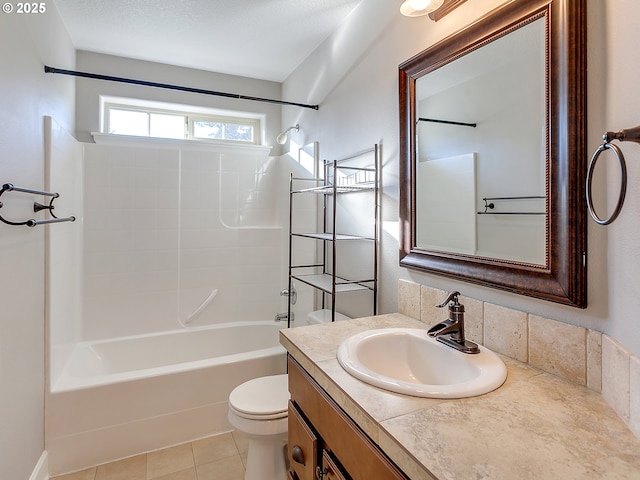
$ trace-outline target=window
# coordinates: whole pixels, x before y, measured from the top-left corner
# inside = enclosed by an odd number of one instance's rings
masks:
[[[237,121],[239,119],[229,119],[226,123],[222,120],[216,120],[204,118],[189,118],[190,127],[189,129],[192,134],[192,138],[199,139],[221,140],[250,143],[256,143],[253,141],[254,131],[254,126],[247,123],[241,123]]]
[[[131,105],[104,102],[104,132],[109,134],[181,139],[208,140],[212,141],[248,144],[260,144],[260,118],[238,117],[149,107],[135,104]]]

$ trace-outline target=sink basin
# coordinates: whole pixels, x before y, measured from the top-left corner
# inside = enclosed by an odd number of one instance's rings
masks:
[[[480,395],[496,389],[504,383],[507,373],[504,363],[496,354],[481,346],[479,354],[465,354],[445,345],[430,337],[425,329],[395,328],[387,328],[366,331],[350,337],[341,343],[337,352],[337,358],[341,366],[351,375],[371,385],[394,392],[421,397],[438,398],[462,398]]]

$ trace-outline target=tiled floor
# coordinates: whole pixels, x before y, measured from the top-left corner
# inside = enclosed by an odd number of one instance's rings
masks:
[[[212,480],[243,480],[244,476],[248,444],[248,440],[235,432],[232,432],[200,440],[102,465],[77,472],[52,478],[52,480]]]

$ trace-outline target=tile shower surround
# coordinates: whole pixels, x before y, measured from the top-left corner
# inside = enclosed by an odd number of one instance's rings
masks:
[[[467,338],[497,352],[600,393],[606,401],[640,439],[640,357],[634,355],[618,342],[605,334],[582,327],[568,324],[466,297],[460,295],[460,301],[465,307],[465,327]],[[400,279],[398,287],[398,312],[429,324],[433,323],[433,318],[442,318],[444,312],[436,307],[448,292]]]
[[[192,325],[241,320],[265,319],[265,311],[271,317],[280,307],[280,273],[283,260],[283,232],[275,218],[276,184],[282,176],[273,159],[262,153],[242,153],[95,144],[85,146],[84,173],[84,234],[82,331],[86,340],[147,333],[178,328],[177,320],[187,320],[215,288],[220,292]]]

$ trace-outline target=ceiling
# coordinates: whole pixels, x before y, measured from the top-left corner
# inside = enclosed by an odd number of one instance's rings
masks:
[[[335,31],[362,0],[87,0],[54,0],[60,14],[76,49],[217,72],[280,82],[284,81],[292,71],[328,37]]]

